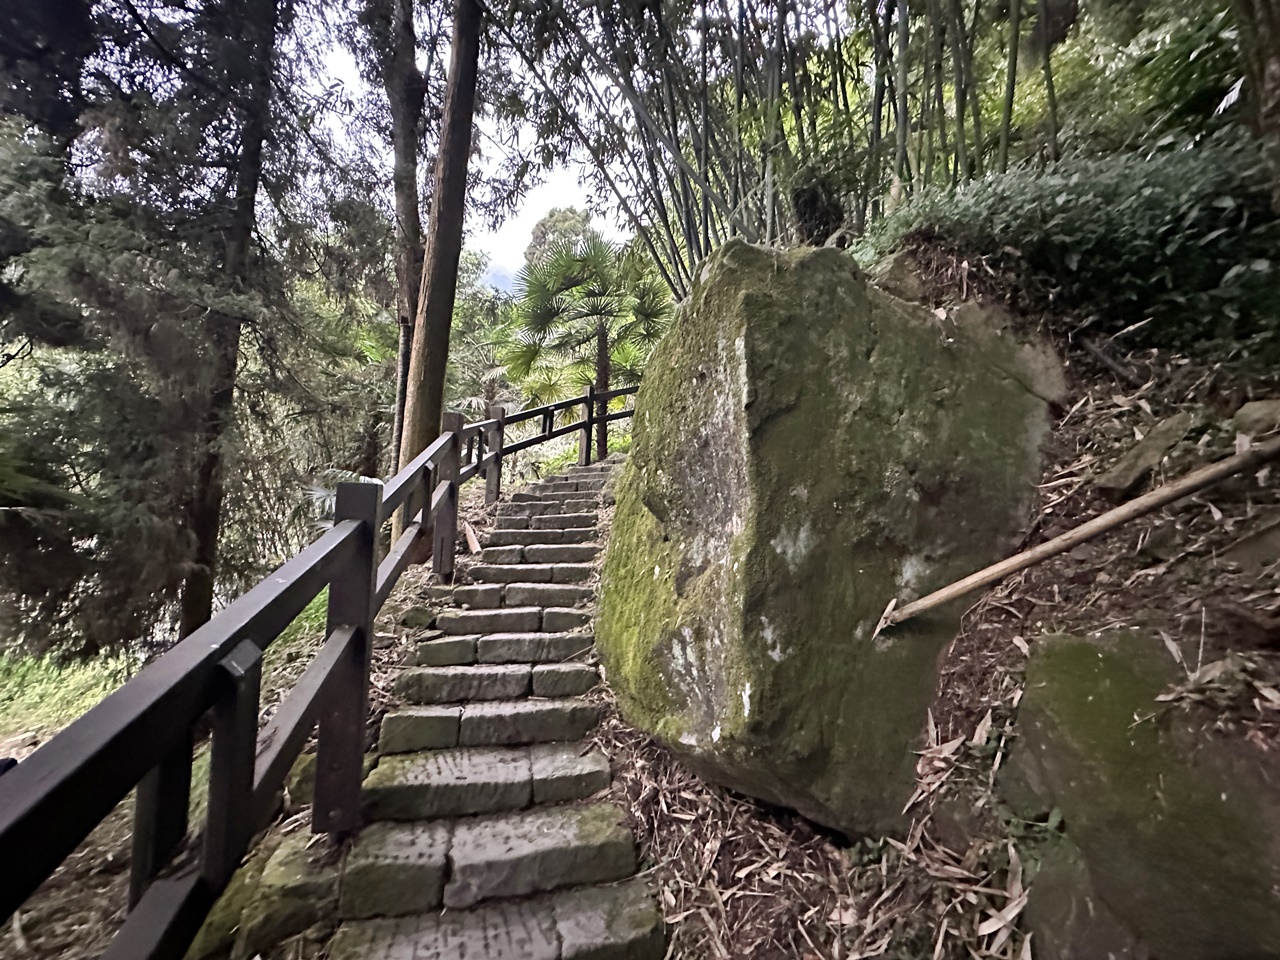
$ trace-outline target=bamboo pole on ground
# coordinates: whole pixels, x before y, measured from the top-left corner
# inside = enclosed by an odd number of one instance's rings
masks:
[[[1280,437],[1253,446],[1250,450],[1202,467],[1171,483],[1163,485],[1125,504],[1104,513],[1066,533],[990,566],[899,608],[896,599],[889,603],[875,632],[876,636],[884,629],[959,598],[974,590],[989,586],[1012,574],[1040,563],[1111,530],[1240,473],[1280,456]]]

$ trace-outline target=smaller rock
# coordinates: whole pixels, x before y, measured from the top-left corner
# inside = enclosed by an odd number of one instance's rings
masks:
[[[1237,431],[1254,437],[1263,435],[1280,428],[1280,398],[1274,399],[1252,401],[1244,404],[1233,416],[1232,425]]]
[[[534,696],[543,697],[573,697],[586,693],[598,683],[599,677],[597,669],[593,665],[577,663],[565,663],[563,664],[538,664],[533,667],[532,691]]]
[[[343,919],[359,919],[377,916],[400,916],[437,909],[441,906],[450,836],[450,824],[438,822],[404,824],[374,823],[363,831],[348,854],[341,878],[338,912]]]
[[[873,264],[868,271],[867,276],[876,286],[895,297],[910,302],[924,303],[929,299],[927,288],[920,275],[914,252],[907,250],[898,250]]]
[[[285,783],[286,796],[285,811],[290,815],[311,804],[314,794],[316,771],[316,753],[303,753],[298,756],[291,768]]]
[[[590,796],[608,787],[611,781],[611,772],[608,760],[600,750],[573,743],[547,743],[531,746],[530,753],[533,782],[533,798],[535,803],[558,803]]]
[[[427,628],[433,626],[437,614],[435,609],[428,607],[412,607],[403,612],[399,621],[401,625],[411,628]]]
[[[1097,479],[1096,485],[1104,494],[1114,501],[1124,500],[1159,465],[1166,455],[1195,425],[1196,419],[1191,413],[1183,412],[1160,421],[1138,442],[1117,460],[1115,464]]]
[[[462,706],[427,706],[409,707],[387,713],[381,722],[378,749],[381,754],[404,753],[428,749],[437,749],[457,746],[459,742]]]
[[[589,625],[591,621],[591,615],[588,611],[571,608],[548,608],[543,612],[542,621],[542,629],[549,632],[566,632],[575,630]]]
[[[662,960],[666,953],[665,928],[652,891],[644,880],[637,879],[612,887],[588,887],[557,894],[553,899],[557,930],[561,941],[560,960]]]
[[[476,660],[477,650],[477,638],[473,636],[448,637],[441,635],[441,638],[419,643],[415,649],[414,664],[420,666],[444,666],[474,664]]]
[[[455,592],[456,603],[464,608],[491,609],[501,606],[503,598],[503,588],[500,583],[471,585],[458,587]]]
[[[284,838],[264,867],[253,899],[245,906],[232,955],[233,960],[246,960],[315,925],[336,918],[338,871],[336,860],[324,842],[312,843],[313,837],[307,832],[297,832]]]

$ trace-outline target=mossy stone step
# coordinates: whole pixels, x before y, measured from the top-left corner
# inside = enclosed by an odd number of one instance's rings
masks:
[[[603,803],[579,807],[543,808],[520,813],[465,820],[454,825],[451,853],[451,874],[444,891],[444,904],[451,909],[465,909],[487,900],[524,896],[568,886],[615,881],[630,876],[636,869],[634,837],[624,825],[621,811],[611,804]]]
[[[599,681],[598,669],[594,665],[576,663],[534,665],[532,676],[532,691],[534,696],[551,698],[580,696],[593,688]]]
[[[362,790],[362,807],[367,820],[411,821],[521,810],[536,802],[560,802],[588,797],[608,786],[610,777],[607,759],[597,751],[573,742],[506,747],[473,747],[383,756],[366,778]]]
[[[436,910],[441,906],[447,868],[447,857],[451,836],[451,826],[445,821],[414,823],[373,823],[362,831],[348,852],[343,868],[339,890],[339,916],[345,920],[379,916],[399,916]]]
[[[561,663],[582,655],[592,647],[593,638],[589,633],[569,632],[560,633],[523,632],[519,633],[499,633],[480,636],[448,636],[419,643],[415,652],[415,666],[452,666],[456,665],[520,663]]]
[[[413,667],[402,670],[394,684],[394,693],[407,702],[417,704],[436,704],[483,700],[505,700],[529,695],[531,683],[531,668],[529,664],[478,664],[474,665],[431,667]]]
[[[493,564],[481,563],[471,567],[468,572],[472,579],[481,583],[583,583],[591,577],[594,569],[590,563],[533,563]]]
[[[344,923],[329,946],[329,960],[495,960],[513,958],[524,960],[662,960],[666,952],[664,928],[652,891],[643,880],[631,880],[614,886],[568,889],[522,901],[488,904],[471,909],[412,917]]]
[[[528,529],[495,529],[488,534],[485,543],[489,546],[556,544],[567,544],[588,543],[596,540],[597,532],[593,526],[588,528],[572,528],[555,530],[545,529],[534,530]]]
[[[379,750],[383,755],[464,746],[505,746],[582,740],[598,722],[600,708],[581,699],[553,698],[532,700],[496,701],[456,705],[414,706],[391,711],[384,716],[380,725]]]
[[[569,607],[581,604],[593,598],[595,592],[592,587],[577,583],[526,583],[520,582],[506,584],[503,600],[504,605],[518,607],[535,605],[545,607]]]

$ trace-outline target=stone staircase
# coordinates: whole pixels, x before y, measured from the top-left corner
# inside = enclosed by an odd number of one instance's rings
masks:
[[[339,893],[341,925],[329,948],[329,960],[661,960],[665,953],[664,928],[650,888],[636,874],[635,841],[616,805],[594,797],[610,785],[609,760],[586,739],[598,721],[598,707],[582,698],[598,681],[590,629],[600,496],[613,462],[574,468],[499,506],[497,523],[467,583],[450,591],[454,606],[441,614],[394,686],[403,706],[385,715],[380,732],[378,762],[365,781],[362,800],[368,823],[347,856]]]

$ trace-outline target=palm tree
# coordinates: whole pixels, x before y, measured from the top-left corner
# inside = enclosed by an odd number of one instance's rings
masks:
[[[502,354],[510,378],[521,384],[530,400],[541,405],[563,399],[593,383],[599,396],[615,385],[626,386],[638,383],[647,359],[669,324],[672,304],[667,289],[638,254],[611,243],[594,230],[587,230],[581,238],[557,243],[535,262],[523,268],[517,280],[518,303],[512,341]],[[607,456],[606,400],[600,399],[597,408],[597,457]]]

